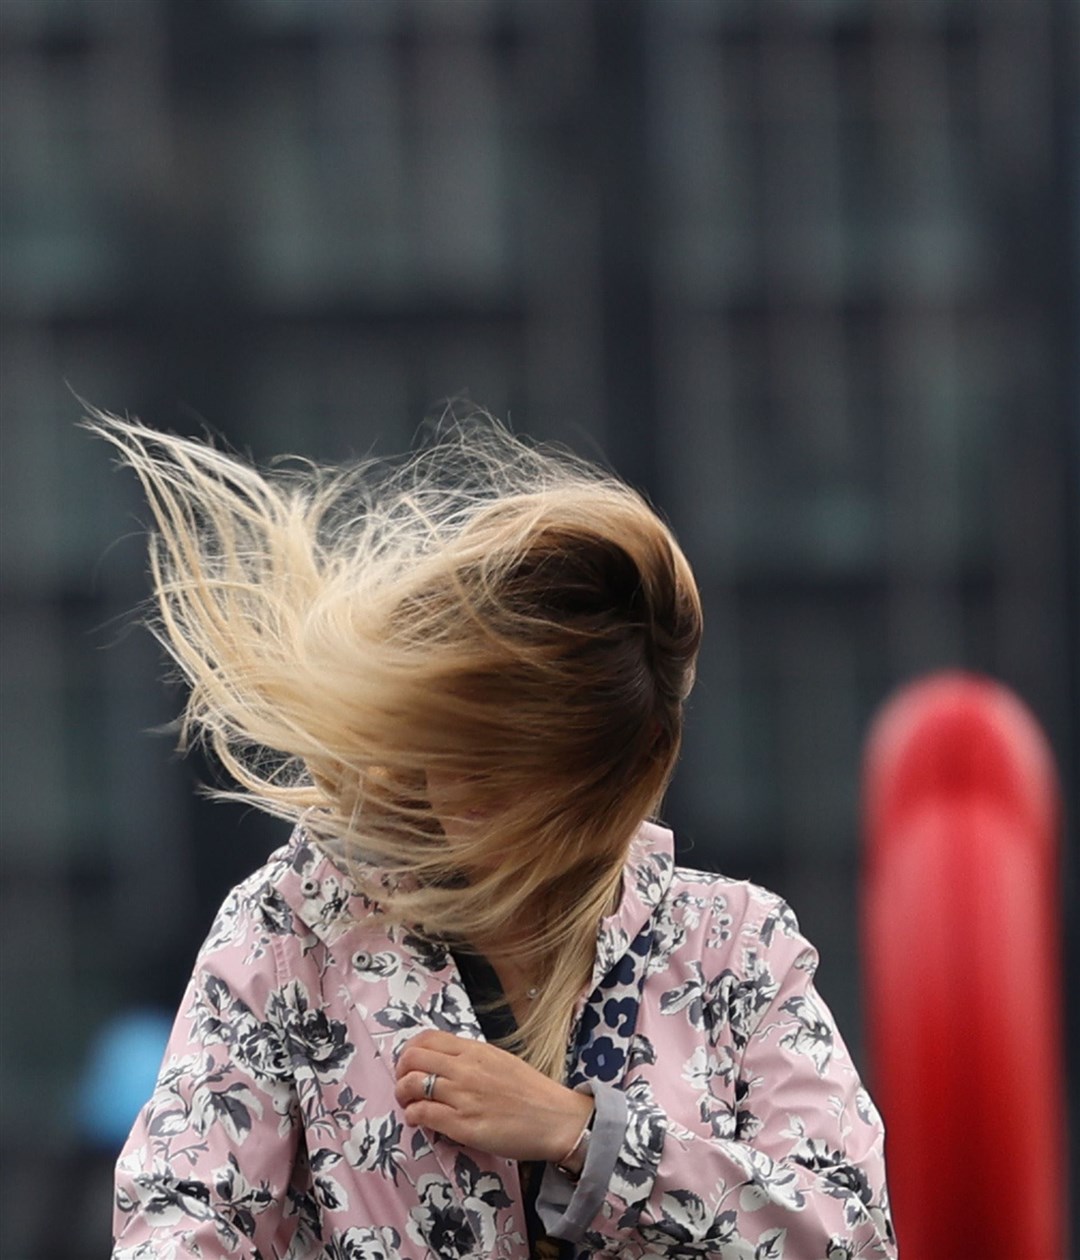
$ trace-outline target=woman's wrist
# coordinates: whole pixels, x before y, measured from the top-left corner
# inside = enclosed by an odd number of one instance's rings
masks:
[[[561,1147],[551,1160],[560,1170],[574,1177],[578,1176],[584,1166],[588,1148],[588,1141],[595,1112],[594,1100],[590,1095],[574,1091],[570,1091],[577,1102],[573,1112],[575,1127],[571,1138],[564,1138]]]

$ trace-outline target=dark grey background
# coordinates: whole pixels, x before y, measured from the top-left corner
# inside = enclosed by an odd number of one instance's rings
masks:
[[[874,710],[898,683],[948,664],[988,671],[1016,688],[1046,727],[1065,777],[1068,847],[1076,841],[1078,729],[1078,290],[1076,4],[1067,0],[6,0],[1,5],[2,416],[3,846],[0,887],[3,981],[3,1233],[8,1260],[78,1260],[107,1250],[109,1152],[79,1137],[72,1097],[96,1030],[132,1003],[175,1006],[195,950],[224,891],[282,837],[278,825],[194,798],[193,783],[211,773],[146,732],[176,713],[155,646],[124,617],[147,592],[137,489],[82,432],[69,387],[99,405],[192,433],[205,423],[260,459],[288,450],[328,459],[401,448],[443,396],[464,393],[527,432],[605,456],[673,520],[702,582],[709,626],[683,763],[669,807],[689,861],[766,882],[789,897],[824,957],[819,980],[862,1064],[856,910],[859,752]],[[1070,846],[1064,877],[1076,985],[1075,867]]]

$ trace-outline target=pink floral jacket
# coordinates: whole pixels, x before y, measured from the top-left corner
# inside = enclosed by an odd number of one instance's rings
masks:
[[[156,1086],[118,1161],[114,1260],[225,1260],[526,1260],[529,1251],[516,1165],[406,1125],[393,1095],[395,1059],[411,1036],[430,1027],[477,1039],[482,1032],[450,952],[390,925],[303,829],[227,899],[201,951]],[[599,1191],[572,1184],[552,1167],[543,1179],[548,1233],[569,1241],[576,1257],[750,1260],[895,1260],[884,1177],[882,1122],[812,981],[817,958],[783,901],[751,884],[674,867],[671,832],[645,823],[632,845],[619,910],[600,925],[592,981],[579,1001],[568,1062],[568,1081],[618,1105],[619,1138]]]

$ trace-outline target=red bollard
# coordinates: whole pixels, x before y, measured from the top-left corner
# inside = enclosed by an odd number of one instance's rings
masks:
[[[871,1081],[886,1123],[889,1182],[901,1260],[1067,1260],[1066,1150],[1058,848],[1059,792],[1051,751],[1035,719],[1014,695],[995,681],[949,672],[913,684],[885,705],[868,740],[864,777],[865,858],[862,897],[862,938]]]

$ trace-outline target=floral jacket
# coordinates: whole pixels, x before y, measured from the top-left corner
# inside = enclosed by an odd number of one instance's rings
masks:
[[[450,953],[387,923],[338,865],[302,831],[229,896],[200,954],[155,1088],[118,1161],[113,1260],[482,1260],[526,1260],[529,1252],[516,1164],[406,1125],[393,1095],[395,1059],[411,1036],[430,1027],[478,1039],[482,1032]],[[592,981],[578,1002],[568,1081],[617,1104],[624,1119],[600,1191],[586,1191],[550,1168],[543,1181],[548,1233],[571,1241],[576,1257],[759,1260],[896,1260],[884,1178],[882,1122],[812,981],[817,958],[783,901],[754,885],[674,867],[671,832],[645,823],[632,845],[619,909],[600,924]]]

